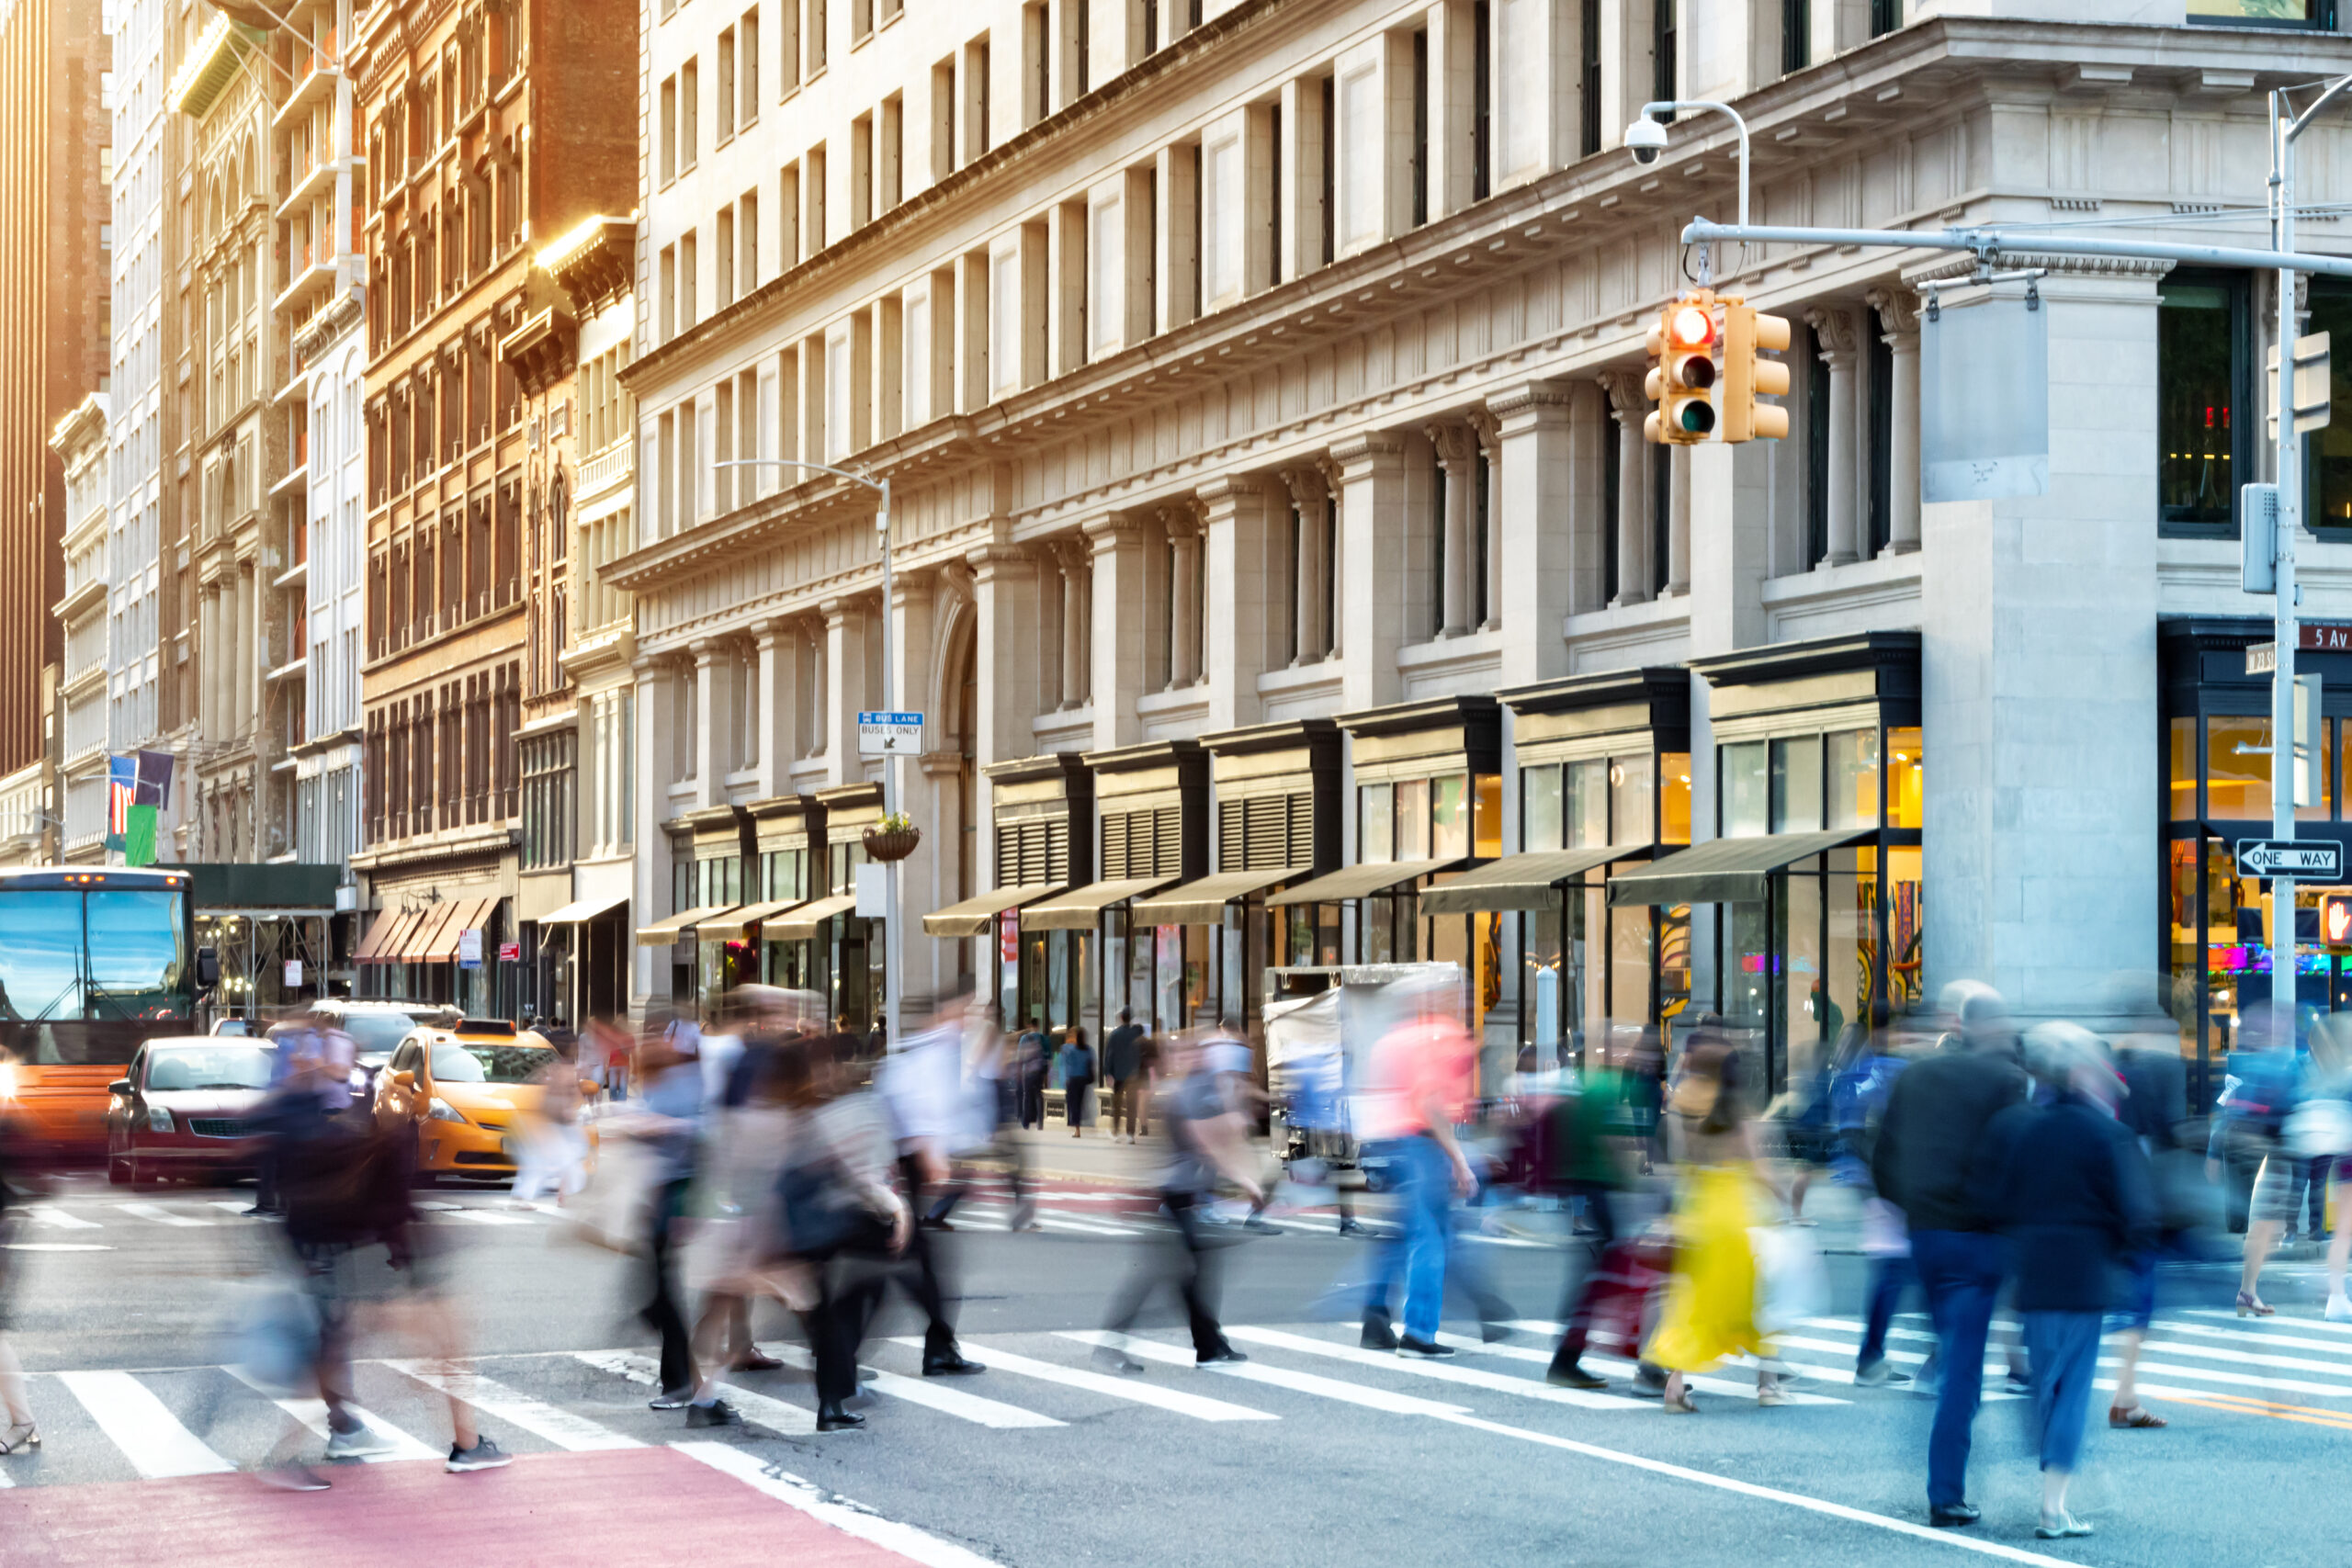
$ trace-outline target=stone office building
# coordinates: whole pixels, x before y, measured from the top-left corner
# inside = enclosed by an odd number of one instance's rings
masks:
[[[1093,1027],[1124,1000],[1167,1026],[1259,1007],[1266,967],[1434,955],[1464,964],[1491,1066],[1718,1010],[1756,1028],[1775,1073],[1878,999],[1912,1007],[1954,976],[1990,980],[2028,1015],[2103,1015],[2115,971],[2169,972],[2186,1051],[2208,1053],[2238,998],[2196,921],[2243,902],[2194,842],[2268,740],[2216,649],[2236,632],[2234,491],[2264,467],[2256,378],[2267,319],[2261,276],[2033,257],[2051,325],[2051,488],[2034,499],[1924,507],[1918,499],[1920,284],[1966,271],[1927,254],[1773,243],[1718,255],[1719,283],[1796,323],[1787,440],[1669,451],[1642,442],[1644,331],[1683,278],[1682,222],[1732,212],[1735,140],[1719,118],[1685,118],[1653,166],[1621,151],[1623,127],[1654,96],[1730,100],[1752,127],[1758,217],[1838,227],[2056,222],[2261,243],[2266,88],[2340,64],[2331,13],[2199,0],[2193,12],[2075,8],[1996,22],[1942,6],[1340,0],[1166,6],[863,3],[648,11],[638,399],[642,460],[637,549],[612,574],[638,603],[641,889],[674,911],[638,978],[654,994],[765,960],[760,928],[841,882],[770,883],[755,824],[871,783],[850,727],[854,709],[890,705],[929,716],[908,798],[927,837],[910,880],[910,989],[981,978],[1024,1015]],[[2321,443],[2306,613],[2352,612],[2351,470]],[[867,493],[807,472],[718,467],[742,457],[824,461],[889,478],[899,576],[882,604]],[[2335,202],[2344,130],[2305,138],[2306,201]],[[2314,285],[2315,328],[2346,301]]]

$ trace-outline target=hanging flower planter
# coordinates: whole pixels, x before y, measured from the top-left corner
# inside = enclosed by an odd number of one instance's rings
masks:
[[[921,831],[904,813],[892,817],[886,817],[877,824],[863,830],[863,843],[869,860],[885,863],[904,860],[914,852],[921,841]]]

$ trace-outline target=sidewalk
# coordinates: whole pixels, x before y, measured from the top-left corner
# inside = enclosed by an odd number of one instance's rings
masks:
[[[1148,1188],[1153,1186],[1166,1159],[1166,1143],[1155,1134],[1133,1145],[1114,1141],[1110,1134],[1097,1127],[1087,1127],[1082,1137],[1072,1138],[1069,1130],[1056,1121],[1041,1130],[1014,1130],[1009,1134],[1021,1143],[1032,1175],[1041,1179],[1074,1181],[1120,1187]]]

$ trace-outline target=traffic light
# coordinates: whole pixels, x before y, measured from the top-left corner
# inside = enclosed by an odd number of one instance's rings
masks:
[[[2352,946],[2352,895],[2328,895],[2323,897],[2321,903],[2321,937],[2326,946],[2339,949]]]
[[[1718,378],[1717,356],[1723,344],[1718,303],[1711,289],[1695,289],[1666,306],[1647,337],[1652,364],[1645,383],[1645,395],[1657,406],[1645,420],[1645,436],[1653,443],[1692,445],[1716,438],[1717,422],[1713,393]]]
[[[1780,361],[1759,358],[1759,352],[1787,351],[1792,339],[1789,320],[1762,313],[1736,297],[1726,299],[1724,311],[1724,377],[1719,400],[1724,442],[1737,443],[1758,438],[1785,438],[1791,426],[1786,408],[1758,401],[1762,397],[1787,395],[1792,386],[1789,367]]]

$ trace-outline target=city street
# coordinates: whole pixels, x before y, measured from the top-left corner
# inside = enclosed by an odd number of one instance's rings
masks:
[[[242,1474],[301,1425],[323,1430],[316,1404],[265,1398],[221,1366],[244,1274],[268,1264],[277,1240],[234,1190],[138,1194],[77,1180],[38,1207],[23,1235],[17,1332],[46,1443],[1,1465],[0,1560],[11,1567],[125,1561],[199,1542],[266,1564],[333,1534],[345,1561],[415,1562],[404,1532],[464,1526],[473,1557],[505,1562],[773,1561],[789,1546],[843,1553],[808,1561],[1023,1564],[1292,1562],[1812,1564],[2029,1562],[2294,1565],[2341,1562],[2343,1467],[2352,1438],[2352,1330],[2320,1322],[2317,1267],[2289,1262],[2268,1276],[2280,1316],[2256,1324],[2229,1314],[2229,1269],[2176,1272],[2142,1377],[2169,1431],[2095,1433],[2076,1497],[2099,1533],[2086,1541],[2037,1543],[2027,1408],[1991,1368],[1972,1488],[1985,1521],[1967,1532],[1924,1529],[1919,1475],[1929,1403],[1907,1393],[1850,1386],[1860,1260],[1834,1256],[1835,1311],[1786,1341],[1803,1398],[1765,1410],[1736,1368],[1696,1384],[1700,1416],[1673,1422],[1623,1391],[1631,1368],[1593,1359],[1614,1384],[1605,1394],[1553,1390],[1541,1381],[1565,1265],[1556,1246],[1510,1234],[1467,1242],[1523,1317],[1505,1341],[1481,1346],[1474,1320],[1449,1323],[1458,1359],[1426,1364],[1357,1349],[1354,1321],[1317,1310],[1329,1284],[1359,1277],[1366,1249],[1311,1213],[1228,1248],[1225,1317],[1248,1364],[1200,1371],[1167,1314],[1136,1351],[1149,1370],[1136,1380],[1094,1371],[1092,1336],[1114,1282],[1163,1239],[1140,1194],[1083,1170],[1051,1185],[1035,1234],[1002,1235],[1003,1211],[974,1204],[953,1235],[967,1351],[989,1368],[972,1379],[924,1380],[902,1302],[865,1349],[875,1380],[865,1432],[818,1436],[797,1330],[763,1315],[762,1339],[795,1366],[733,1379],[745,1427],[707,1432],[649,1409],[652,1340],[627,1314],[632,1264],[572,1239],[562,1218],[482,1190],[423,1194],[478,1353],[468,1367],[447,1370],[371,1333],[361,1343],[358,1397],[395,1446],[379,1463],[333,1465],[328,1494],[280,1495]],[[521,1463],[493,1475],[446,1476],[433,1461],[448,1441],[438,1387],[454,1387]],[[1901,1323],[1894,1359],[1915,1366],[1929,1342],[1920,1318]],[[1550,1217],[1511,1215],[1521,1233]]]

